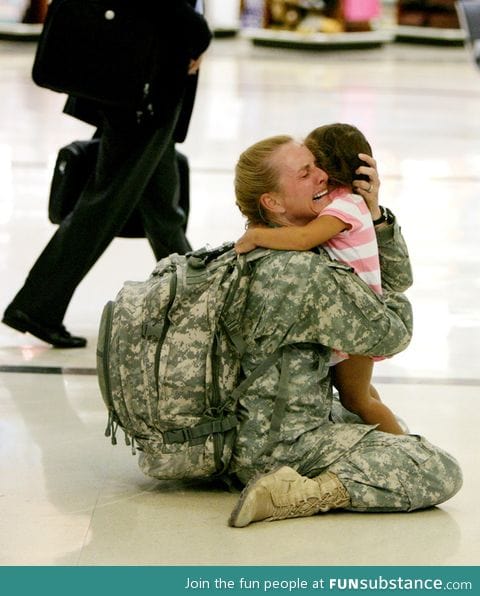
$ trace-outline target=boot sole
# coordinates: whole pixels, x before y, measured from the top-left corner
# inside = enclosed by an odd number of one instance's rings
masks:
[[[257,473],[247,484],[243,490],[236,505],[229,518],[228,523],[229,527],[244,527],[248,526],[251,522],[241,525],[237,525],[237,521],[240,513],[245,501],[251,492],[254,487],[260,479],[267,477],[275,473],[284,466],[280,466],[267,473]]]

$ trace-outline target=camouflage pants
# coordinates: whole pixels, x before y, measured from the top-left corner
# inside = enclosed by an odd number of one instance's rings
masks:
[[[366,435],[351,450],[348,454],[333,463],[326,469],[336,474],[345,486],[351,498],[349,510],[374,512],[411,511],[436,505],[452,497],[462,486],[462,475],[458,464],[452,456],[432,445],[425,439],[416,435],[407,435],[397,436],[373,430]]]

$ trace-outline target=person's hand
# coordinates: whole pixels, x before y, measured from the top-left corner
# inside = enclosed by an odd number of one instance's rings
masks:
[[[194,75],[198,73],[202,59],[203,55],[201,55],[196,59],[191,59],[189,65],[188,71],[188,75]]]
[[[254,228],[249,228],[243,235],[235,244],[235,249],[238,254],[242,254],[247,253],[257,248],[257,244],[255,242],[253,238],[254,234]]]
[[[381,217],[381,212],[379,208],[379,196],[380,180],[378,174],[376,162],[374,158],[366,154],[360,153],[359,158],[367,164],[363,165],[356,170],[356,174],[366,176],[369,180],[353,180],[353,186],[354,190],[363,197],[370,211],[373,221]]]

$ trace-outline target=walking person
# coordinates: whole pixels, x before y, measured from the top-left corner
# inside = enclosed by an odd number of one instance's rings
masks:
[[[171,0],[162,7],[163,20],[157,25],[167,56],[157,56],[161,67],[155,86],[151,112],[140,119],[134,110],[107,107],[94,101],[69,97],[64,112],[97,127],[95,135],[99,140],[99,151],[96,165],[74,209],[60,225],[30,271],[24,284],[5,311],[1,322],[21,332],[28,332],[57,348],[82,348],[87,343],[85,338],[72,335],[63,325],[63,319],[76,288],[113,239],[123,228],[134,210],[139,212],[144,230],[157,261],[173,252],[183,254],[191,249],[185,234],[186,215],[179,205],[179,180],[175,143],[185,140],[193,107],[201,58],[211,41],[211,33],[203,16],[195,10],[195,0]]]

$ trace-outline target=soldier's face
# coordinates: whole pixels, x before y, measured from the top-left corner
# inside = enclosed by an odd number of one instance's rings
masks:
[[[277,201],[282,210],[282,215],[285,221],[293,225],[303,225],[315,218],[318,214],[318,201],[327,191],[328,175],[316,166],[314,157],[308,148],[299,143],[292,142],[281,146],[275,153],[272,159],[279,174],[279,191],[274,193]]]

